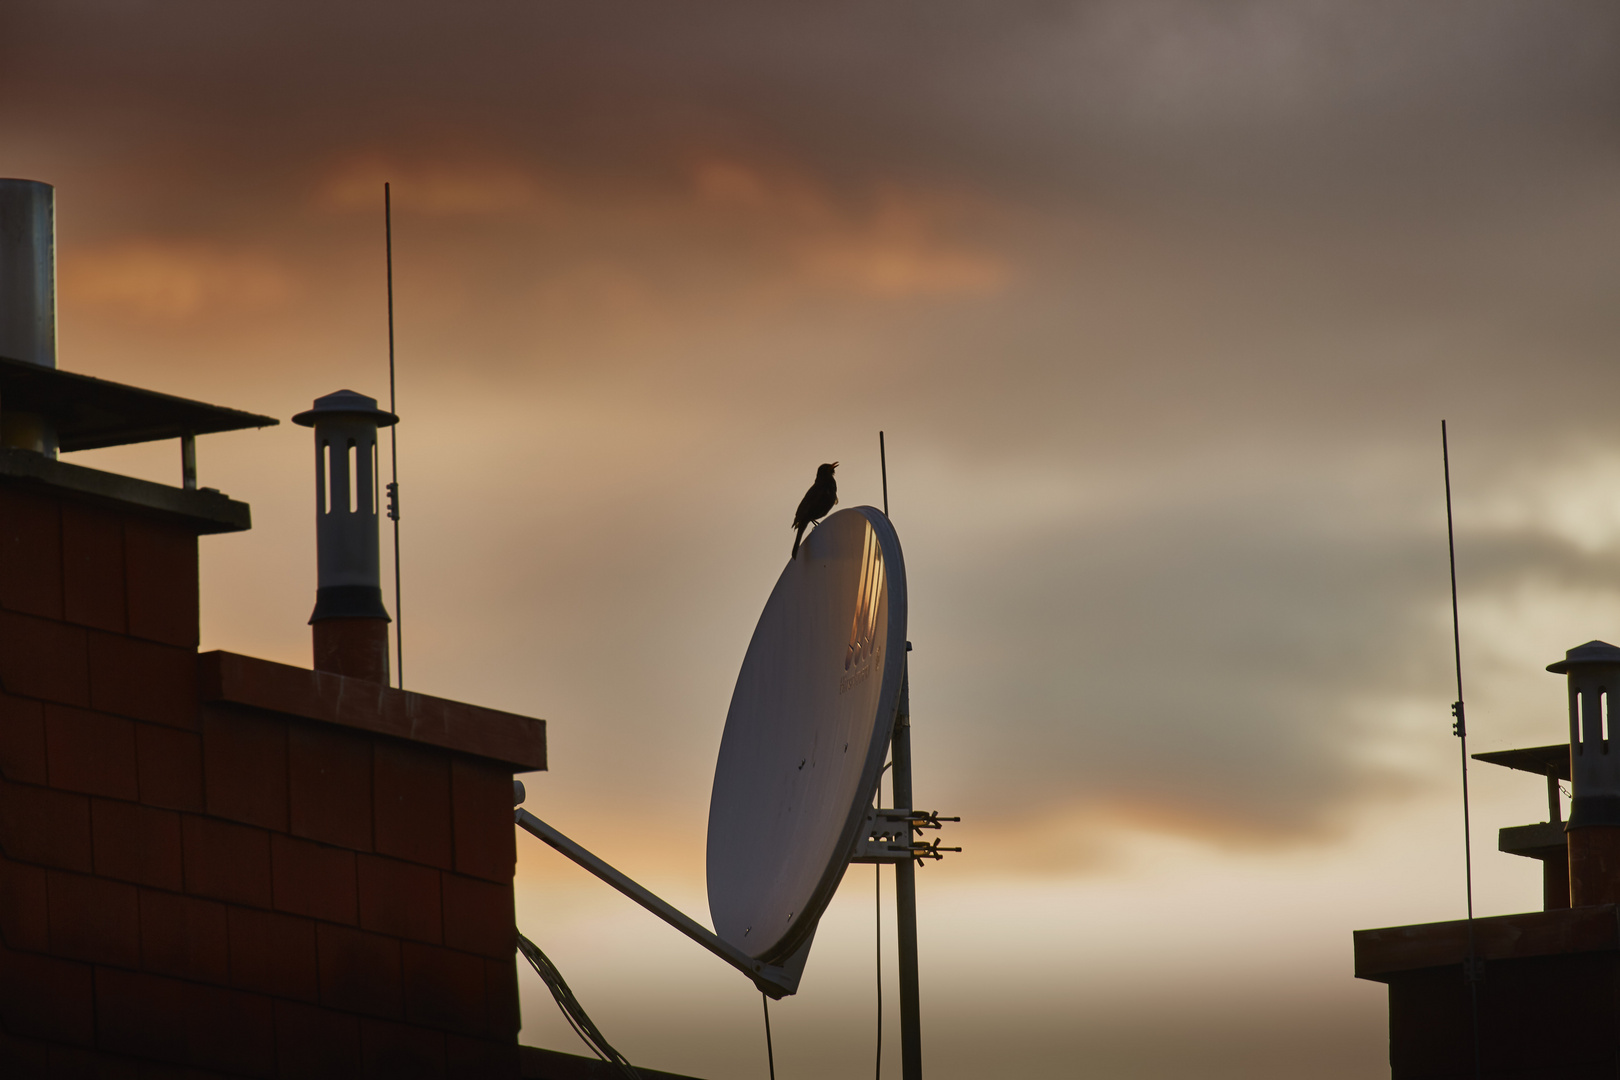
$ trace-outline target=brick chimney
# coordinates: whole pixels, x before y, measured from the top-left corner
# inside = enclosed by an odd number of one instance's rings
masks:
[[[311,409],[294,417],[294,422],[314,428],[316,456],[318,583],[316,605],[311,617],[315,668],[383,684],[389,683],[388,626],[390,619],[382,600],[379,569],[379,497],[377,441],[378,427],[395,424],[398,417],[377,407],[377,400],[347,389],[318,398]]]
[[[1567,675],[1572,776],[1571,813],[1566,829],[1569,852],[1571,903],[1575,907],[1620,902],[1620,746],[1611,733],[1609,687],[1620,690],[1620,648],[1595,640],[1568,650],[1565,659],[1548,666],[1548,671]]]

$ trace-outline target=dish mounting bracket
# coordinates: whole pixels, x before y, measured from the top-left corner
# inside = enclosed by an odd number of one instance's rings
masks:
[[[959,822],[960,817],[941,817],[937,811],[876,808],[868,810],[850,861],[856,863],[901,863],[910,859],[920,865],[926,860],[940,861],[946,852],[961,852],[961,847],[941,847],[941,838],[929,842],[919,838],[925,830],[941,830],[944,822]]]

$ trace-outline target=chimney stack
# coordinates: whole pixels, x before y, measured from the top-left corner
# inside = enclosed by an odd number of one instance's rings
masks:
[[[376,400],[347,389],[316,399],[312,409],[293,417],[295,423],[314,428],[316,455],[318,590],[312,618],[315,669],[385,684],[389,683],[388,632],[389,615],[383,605],[380,582],[377,428],[397,423],[397,416],[378,408]]]
[[[0,179],[0,357],[50,368],[56,367],[55,230],[53,186],[41,182],[21,179]],[[57,450],[56,432],[48,419],[24,401],[0,402],[0,446],[25,449],[55,457]]]
[[[1620,742],[1611,731],[1610,687],[1620,691],[1620,648],[1601,641],[1592,641],[1568,650],[1565,659],[1548,666],[1550,672],[1567,675],[1569,710],[1572,791],[1570,815],[1566,830],[1568,842],[1571,903],[1573,907],[1620,902]]]

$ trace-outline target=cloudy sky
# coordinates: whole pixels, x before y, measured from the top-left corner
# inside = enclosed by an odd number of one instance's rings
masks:
[[[1464,657],[1474,750],[1560,740],[1563,689],[1541,668],[1573,644],[1620,635],[1620,303],[1620,14],[1588,3],[1298,0],[748,4],[0,1],[0,172],[58,186],[61,367],[284,417],[340,386],[387,398],[381,184],[394,187],[407,686],[549,719],[553,771],[530,780],[530,808],[701,917],[708,789],[729,694],[756,616],[789,551],[791,510],[821,461],[837,460],[844,504],[880,503],[877,431],[888,433],[892,514],[908,556],[919,801],[962,817],[962,854],[921,874],[925,1029],[931,1076],[962,1079],[1028,1070],[1101,1078],[1385,1076],[1383,988],[1349,977],[1352,929],[1460,916],[1462,873],[1439,424],[1451,422]],[[557,960],[600,1025],[634,1062],[720,1080],[764,1074],[758,995],[732,973],[528,838],[520,838],[519,925]],[[306,664],[314,572],[308,432],[287,425],[201,441],[202,480],[254,505],[254,532],[203,541],[204,645]],[[857,867],[827,916],[800,995],[773,1008],[780,1076],[857,1076],[874,1054],[873,873]],[[1539,904],[1537,866],[1494,852],[1495,829],[1545,816],[1537,780],[1474,772],[1479,910],[1523,911]],[[583,1053],[535,979],[524,983],[525,1041]],[[78,455],[78,461],[174,482],[177,449],[160,445]],[[891,984],[885,1071],[898,1075]]]

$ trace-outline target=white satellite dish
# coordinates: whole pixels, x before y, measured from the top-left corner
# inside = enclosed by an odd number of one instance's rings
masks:
[[[903,558],[894,529],[879,509],[858,506],[827,517],[811,534],[782,573],[762,613],[740,670],[722,738],[711,799],[707,849],[707,884],[712,922],[719,937],[755,958],[779,964],[806,942],[844,873],[877,784],[890,741],[905,669],[906,591]]]
[[[955,819],[913,809],[909,715],[907,678],[907,594],[903,555],[886,513],[863,505],[829,516],[809,535],[776,583],[755,630],[733,693],[720,748],[711,799],[706,859],[712,932],[530,813],[517,808],[516,823],[748,976],[770,998],[796,993],[818,921],[852,861],[894,864],[901,999],[902,1073],[909,1080],[921,1077],[921,1043],[918,999],[915,865],[958,849],[921,842],[916,837]],[[895,809],[872,806],[886,757],[892,749]]]

